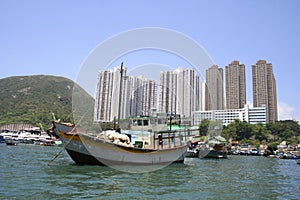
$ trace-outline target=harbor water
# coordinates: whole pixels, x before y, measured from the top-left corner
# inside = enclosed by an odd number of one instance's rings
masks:
[[[78,165],[74,164],[65,151],[61,154],[52,162],[48,165],[49,161],[61,150],[61,147],[45,147],[34,145],[28,145],[6,146],[3,142],[0,146],[0,199],[122,199],[242,199],[300,199],[300,167],[295,160],[288,160],[251,156],[231,156],[227,159],[204,159],[190,158],[186,159],[185,164],[173,164],[160,170],[147,173],[124,173],[105,166],[96,166]]]

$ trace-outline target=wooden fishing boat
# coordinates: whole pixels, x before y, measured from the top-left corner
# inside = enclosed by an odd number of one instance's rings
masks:
[[[146,117],[138,117],[130,119],[130,129],[122,131],[119,133],[112,130],[104,131],[98,134],[90,133],[76,127],[74,124],[64,123],[57,121],[53,121],[53,134],[61,139],[64,145],[66,150],[75,163],[81,164],[102,165],[153,165],[168,164],[174,162],[183,162],[189,141],[194,135],[193,133],[198,133],[198,129],[190,129],[184,128],[176,130],[168,130],[166,119]]]

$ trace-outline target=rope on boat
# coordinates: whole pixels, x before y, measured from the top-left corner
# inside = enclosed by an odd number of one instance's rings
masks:
[[[50,165],[63,151],[73,138],[75,134],[73,134],[71,138],[65,143],[60,151],[48,162],[48,165]],[[79,124],[81,121],[86,115],[88,111],[88,109],[81,117],[78,122]],[[76,128],[75,124],[73,128],[70,132],[73,132]],[[54,119],[55,119],[54,113],[53,115]]]
[[[47,165],[50,165],[60,154],[64,151],[66,147],[70,142],[73,138],[75,134],[73,134],[71,138],[64,144],[59,152],[49,161]],[[73,132],[75,129],[75,125],[72,130],[69,132]]]

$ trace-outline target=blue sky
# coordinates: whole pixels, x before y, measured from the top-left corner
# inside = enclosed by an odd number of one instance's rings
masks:
[[[0,78],[12,76],[42,74],[62,76],[75,80],[82,64],[92,50],[104,41],[116,34],[133,29],[147,27],[157,27],[171,29],[186,35],[194,40],[204,48],[216,64],[223,68],[235,59],[246,65],[247,100],[251,103],[252,99],[251,70],[251,65],[256,63],[258,59],[263,59],[272,64],[277,84],[279,115],[280,119],[295,119],[300,121],[300,95],[298,91],[300,70],[298,66],[300,54],[300,16],[299,12],[300,2],[296,0],[278,1],[257,0],[245,1],[192,1],[178,1],[174,0],[166,1],[153,0],[149,1],[136,1],[132,0],[122,1],[81,1],[71,0],[51,1],[45,0],[41,1],[25,0],[0,0],[0,56]],[[179,66],[188,67],[185,61],[167,56],[162,56],[162,60],[155,56],[145,53],[145,56],[141,55],[136,56],[137,60],[128,59],[127,66],[134,66],[153,61],[165,64],[175,68]]]

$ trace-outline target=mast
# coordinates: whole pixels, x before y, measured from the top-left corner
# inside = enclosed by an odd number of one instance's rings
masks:
[[[122,100],[121,95],[122,97],[121,93],[122,95],[122,90],[123,74],[123,62],[121,63],[120,72],[120,83],[119,98],[118,113],[118,122],[117,129],[120,129],[120,125],[121,109],[121,98]]]

